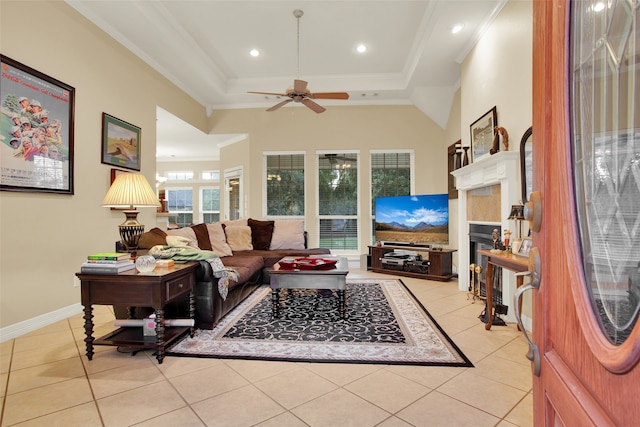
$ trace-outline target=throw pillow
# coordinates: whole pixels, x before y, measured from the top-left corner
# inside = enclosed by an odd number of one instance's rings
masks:
[[[223,221],[222,223],[224,227],[237,226],[247,226],[247,219],[242,218],[244,219],[231,220]]]
[[[273,234],[270,245],[270,249],[290,249],[301,250],[305,249],[304,234],[304,220],[299,220],[275,220]]]
[[[232,252],[231,248],[227,242],[226,235],[221,223],[217,222],[215,223],[207,224],[206,226],[208,231],[209,239],[213,251],[220,257],[228,256],[232,256]]]
[[[187,238],[189,242],[188,246],[193,247],[191,248],[199,249],[196,235],[194,230],[190,227],[185,227],[183,228],[167,230],[167,236],[179,236]],[[167,238],[167,242],[169,245],[169,241]]]
[[[138,244],[138,248],[143,249],[149,249],[157,245],[166,245],[166,238],[167,234],[161,229],[156,227],[142,234]]]
[[[249,218],[247,222],[249,227],[251,228],[251,237],[252,245],[255,250],[269,250],[272,238],[274,227],[274,221],[261,221]]]
[[[167,245],[173,247],[183,248],[187,247],[192,248],[197,248],[197,246],[194,247],[195,241],[183,236],[174,236],[168,235],[166,239],[167,241]]]
[[[212,250],[212,244],[210,240],[209,235],[208,229],[206,224],[200,223],[202,224],[193,225],[189,228],[193,229],[196,236],[197,242],[198,247],[203,250]]]
[[[226,236],[227,242],[230,247],[233,251],[237,251],[254,250],[251,242],[251,228],[248,226],[226,226],[224,229]]]

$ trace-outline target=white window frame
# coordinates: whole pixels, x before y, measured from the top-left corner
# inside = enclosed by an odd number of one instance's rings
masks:
[[[231,168],[224,170],[224,210],[224,220],[229,220],[230,214],[230,205],[229,192],[230,180],[237,178],[239,179],[239,212],[240,218],[246,217],[245,207],[244,180],[244,170],[242,166]]]
[[[362,224],[361,207],[362,203],[361,190],[362,192],[361,177],[362,165],[360,149],[352,149],[350,150],[315,150],[315,182],[317,182],[319,174],[319,156],[325,154],[355,154],[358,166],[357,171],[357,211],[355,215],[325,215],[321,216],[319,212],[320,208],[319,193],[319,185],[316,185],[315,198],[316,212],[315,210],[316,236],[316,241],[320,242],[320,219],[355,219],[357,222],[357,248],[348,250],[340,249],[331,249],[331,253],[339,255],[357,255],[361,254]]]
[[[217,213],[219,217],[219,220],[222,220],[222,196],[220,186],[203,186],[199,188],[199,211],[198,216],[199,214],[198,222],[203,223],[205,222],[204,218],[204,214],[213,214]],[[205,210],[203,206],[204,200],[203,192],[207,190],[216,190],[216,188],[219,192],[220,204],[220,210],[214,211]]]
[[[306,190],[308,178],[307,161],[307,151],[263,151],[262,168],[263,183],[262,188],[262,214],[263,218],[274,219],[295,219],[306,218],[308,203],[307,204],[308,193]],[[267,171],[267,156],[276,156],[277,155],[303,155],[303,164],[305,180],[305,189],[303,202],[305,215],[299,216],[292,215],[268,216],[267,213],[267,181],[266,177]]]
[[[165,193],[168,202],[169,199],[169,193],[173,191],[187,190],[191,190],[192,196],[192,207],[191,211],[171,211],[169,208],[169,203],[167,203],[167,210],[170,215],[176,215],[188,213],[192,214],[192,222],[196,224],[196,219],[194,213],[193,207],[194,203],[194,188],[191,186],[178,186],[174,187],[169,187],[165,188]]]

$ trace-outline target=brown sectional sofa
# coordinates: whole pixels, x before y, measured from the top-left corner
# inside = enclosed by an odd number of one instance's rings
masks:
[[[199,267],[196,272],[196,327],[210,330],[227,314],[262,284],[269,284],[268,269],[285,256],[303,256],[329,254],[331,250],[322,248],[308,249],[307,244],[306,233],[303,228],[302,220],[289,220],[259,221],[250,219],[224,223],[201,224],[165,232],[156,228],[144,234],[140,241],[140,249],[148,249],[158,244],[165,245],[175,241],[173,236],[183,242],[188,240],[192,246],[216,252],[225,266],[234,269],[239,274],[238,281],[229,281],[227,299],[223,299],[218,291],[218,279],[214,276],[211,264],[206,261],[199,261]],[[185,302],[181,301],[174,307],[167,307],[167,317],[185,317]],[[125,317],[126,310],[116,308],[116,317]],[[137,312],[136,317],[144,317],[145,312]],[[250,245],[246,239],[252,240]]]

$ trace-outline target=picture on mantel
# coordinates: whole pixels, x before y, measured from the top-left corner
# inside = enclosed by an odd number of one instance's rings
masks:
[[[489,156],[494,142],[494,128],[498,125],[497,120],[497,109],[495,105],[494,107],[470,125],[470,128],[472,159],[473,163],[485,156]]]

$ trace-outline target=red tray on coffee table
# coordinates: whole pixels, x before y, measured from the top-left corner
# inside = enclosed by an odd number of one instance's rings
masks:
[[[299,258],[291,259],[287,258],[280,261],[279,262],[281,269],[288,269],[311,270],[328,270],[334,268],[338,260],[337,259],[317,258]]]

